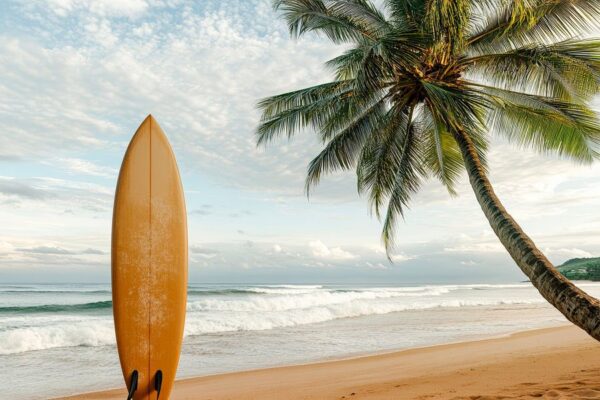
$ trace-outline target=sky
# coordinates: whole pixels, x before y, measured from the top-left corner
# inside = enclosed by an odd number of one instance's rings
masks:
[[[322,64],[342,50],[314,34],[295,41],[272,9],[269,0],[209,0],[200,2],[181,0],[8,0],[0,2],[0,282],[109,282],[112,203],[118,171],[128,141],[147,114],[152,113],[165,131],[177,157],[186,197],[189,230],[190,282],[273,283],[316,283],[511,282],[525,279],[492,233],[464,176],[458,187],[459,196],[452,199],[438,183],[431,180],[415,198],[398,230],[394,262],[388,262],[380,240],[381,223],[369,211],[367,200],[357,195],[355,178],[350,171],[325,178],[308,201],[303,191],[306,165],[319,150],[319,142],[311,131],[258,148],[253,137],[260,116],[255,103],[264,97],[328,81],[333,76]],[[490,180],[509,211],[553,262],[560,264],[571,257],[600,256],[600,165],[580,165],[514,146],[494,136],[490,155]]]

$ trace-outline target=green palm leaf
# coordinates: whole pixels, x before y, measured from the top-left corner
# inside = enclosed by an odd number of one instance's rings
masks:
[[[379,218],[381,208],[386,198],[392,190],[396,175],[400,162],[408,124],[408,118],[406,110],[395,108],[389,110],[380,128],[373,132],[363,148],[357,167],[357,181],[359,193],[369,193],[371,207]]]
[[[297,37],[312,31],[325,34],[331,40],[336,43],[360,40],[361,39],[376,40],[378,36],[379,24],[372,25],[366,18],[359,19],[352,17],[348,6],[344,7],[340,4],[345,2],[337,2],[318,0],[276,0],[274,4],[275,9],[281,11],[284,18],[288,25],[291,35]]]
[[[452,135],[440,121],[434,118],[429,108],[424,107],[421,117],[421,122],[424,140],[424,151],[425,165],[433,176],[437,177],[446,188],[451,195],[456,196],[455,185],[464,169],[464,165],[460,151]]]
[[[588,100],[597,93],[600,83],[600,42],[596,40],[570,40],[550,45],[540,45],[524,47],[501,53],[493,53],[464,59],[463,63],[469,66],[469,70],[476,73],[497,86],[513,90],[522,91],[574,101]]]
[[[395,228],[398,217],[403,217],[404,213],[404,209],[408,206],[411,196],[419,190],[422,180],[421,178],[424,173],[422,160],[423,158],[419,141],[419,136],[415,133],[414,126],[412,122],[412,108],[407,119],[408,127],[400,132],[399,144],[400,146],[397,150],[397,164],[395,167],[395,177],[390,191],[387,211],[383,223],[382,240],[387,251],[388,257],[391,261],[391,255],[390,250],[394,247],[395,241]]]
[[[577,103],[566,102],[554,99],[508,91],[495,88],[483,87],[482,91],[486,93],[494,107],[490,114],[490,127],[510,140],[521,146],[530,147],[544,153],[554,152],[562,156],[566,156],[578,162],[591,163],[598,153],[595,147],[600,144],[600,123],[595,113],[587,106]]]
[[[534,43],[549,43],[578,37],[586,33],[593,32],[600,27],[600,3],[596,0],[515,0],[513,1],[504,1],[504,5],[495,13],[489,14],[487,23],[484,28],[475,33],[468,39],[471,49],[480,53],[504,51],[517,47]]]
[[[352,168],[356,161],[366,140],[372,133],[378,131],[384,119],[386,108],[385,100],[381,99],[352,121],[329,141],[319,155],[310,162],[308,170],[305,188],[308,195],[311,187],[318,183],[323,173],[328,173],[336,170]]]
[[[600,126],[588,103],[600,90],[600,41],[578,38],[585,31],[597,26],[600,19],[600,3],[596,0],[383,0],[383,10],[369,0],[276,0],[273,5],[282,13],[293,37],[312,32],[324,34],[334,42],[346,44],[342,54],[326,62],[334,76],[331,82],[264,99],[258,104],[263,116],[257,131],[257,143],[265,143],[281,135],[290,136],[301,130],[315,130],[325,146],[309,165],[306,186],[307,193],[327,173],[356,167],[358,192],[367,195],[372,211],[384,218],[382,239],[388,252],[394,243],[394,226],[425,178],[435,177],[454,195],[456,183],[465,169],[464,152],[477,159],[477,167],[468,169],[469,173],[486,173],[486,154],[491,133],[502,135],[518,145],[565,156],[580,162],[589,162],[598,156]]]

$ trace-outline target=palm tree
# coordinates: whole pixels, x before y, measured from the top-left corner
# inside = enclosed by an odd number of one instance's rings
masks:
[[[382,240],[389,254],[394,245],[394,228],[410,199],[427,177],[436,177],[453,195],[455,182],[464,168],[481,207],[493,230],[516,263],[544,297],[572,322],[600,341],[600,303],[562,276],[504,208],[487,178],[485,157],[490,133],[502,135],[518,145],[531,147],[544,152],[553,152],[581,163],[590,163],[599,156],[600,124],[588,103],[600,88],[600,40],[581,39],[582,35],[598,27],[600,19],[600,0],[385,0],[383,8],[378,8],[369,0],[278,0],[273,3],[286,21],[293,37],[314,31],[345,47],[345,52],[325,63],[336,75],[331,82],[263,99],[259,104],[263,116],[257,132],[257,144],[264,144],[283,134],[289,137],[305,127],[317,131],[325,147],[309,164],[306,185],[306,193],[327,172],[356,168],[359,193],[366,194],[376,215],[383,218]]]

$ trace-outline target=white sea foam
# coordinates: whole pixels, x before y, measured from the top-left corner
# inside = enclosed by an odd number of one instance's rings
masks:
[[[239,292],[229,295],[211,295],[191,297],[188,303],[188,315],[186,321],[185,334],[189,336],[220,332],[266,330],[323,322],[344,318],[350,318],[414,310],[520,304],[539,304],[545,301],[528,285],[469,285],[436,285],[409,287],[341,288],[329,288],[316,285],[312,286],[279,285],[275,286],[245,287]],[[0,354],[8,354],[70,346],[98,346],[114,344],[115,339],[112,319],[109,308],[104,315],[91,315],[84,312],[74,315],[57,313],[48,315],[0,315]]]
[[[202,312],[193,312],[189,314],[186,323],[185,334],[189,336],[210,333],[241,331],[266,330],[328,321],[338,319],[373,315],[412,310],[421,310],[446,307],[448,308],[516,304],[541,304],[544,300],[447,300],[420,302],[392,302],[354,301],[312,305],[305,303],[279,299],[279,303],[275,302],[247,302],[246,306],[241,306],[242,302],[238,302],[235,310],[213,309]],[[76,322],[66,321],[42,326],[24,327],[0,332],[0,354],[9,354],[60,347],[81,346],[98,346],[114,344],[114,331],[111,317],[101,319],[85,320]]]
[[[428,285],[404,287],[386,287],[307,285],[190,285],[185,332],[186,338],[179,369],[183,376],[227,372],[240,369],[309,362],[317,359],[346,357],[361,352],[380,352],[502,334],[519,330],[559,325],[568,322],[543,299],[529,283],[510,284]],[[116,362],[115,338],[108,286],[92,285],[0,285],[0,363],[9,386],[4,397],[17,399],[34,398],[39,393],[47,393],[54,387],[54,396],[65,395],[78,390],[93,390],[100,386],[118,386],[122,380]],[[589,293],[600,298],[600,283],[577,283]],[[40,365],[50,364],[56,367],[40,374]]]
[[[207,294],[200,293],[189,298],[185,332],[187,336],[224,332],[269,330],[330,321],[338,319],[359,317],[415,310],[440,309],[453,309],[465,307],[541,304],[546,303],[529,283],[520,284],[432,285],[405,287],[329,287],[317,285],[270,285],[235,287],[203,287]],[[86,310],[68,313],[0,313],[0,355],[63,347],[114,345],[115,337],[110,308],[93,312]],[[64,298],[70,301],[82,301],[77,296],[71,297],[56,293],[48,293],[47,304],[53,304]],[[579,285],[593,295],[600,293],[600,283],[583,283]],[[12,302],[19,302],[17,296],[28,296],[24,293],[11,295]],[[70,290],[63,287],[53,287],[52,291],[61,292]],[[79,293],[91,289],[85,287],[72,289]],[[86,298],[95,302],[97,295],[90,293]],[[106,300],[110,299],[110,295],[106,294]]]
[[[264,287],[277,288],[299,289],[319,289],[324,287],[321,285],[304,285],[284,284],[280,284],[278,285],[264,285]]]
[[[284,285],[286,286],[260,287],[252,287],[244,289],[249,292],[255,293],[272,294],[298,294],[311,293],[316,291],[320,289],[320,286],[304,286]]]
[[[64,322],[48,325],[23,327],[0,332],[0,355],[19,353],[28,351],[48,349],[60,347],[87,346],[99,346],[113,344],[115,341],[115,336],[112,319],[106,318],[100,320],[87,320],[76,322]]]
[[[419,288],[419,290],[400,290],[381,288],[358,291],[324,291],[273,296],[251,296],[241,299],[227,299],[209,298],[188,302],[188,311],[281,311],[303,309],[314,307],[341,304],[350,304],[362,301],[409,297],[439,296],[449,292],[449,288],[439,287]]]
[[[385,302],[381,303],[363,302],[340,303],[279,311],[251,310],[223,313],[209,313],[198,319],[193,313],[186,323],[186,335],[232,331],[264,330],[330,321],[337,319],[374,315],[413,310],[423,310],[435,308],[447,308],[520,304],[542,304],[543,300],[447,300],[437,302],[405,303]]]

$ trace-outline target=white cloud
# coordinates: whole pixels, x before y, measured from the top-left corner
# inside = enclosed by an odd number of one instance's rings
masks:
[[[64,17],[75,11],[85,11],[100,15],[121,16],[125,16],[132,17],[140,14],[146,11],[149,7],[147,2],[143,0],[38,0],[37,3],[40,7],[46,8],[54,12],[58,15]]]
[[[220,251],[198,245],[194,245],[190,246],[189,250],[193,257],[197,256],[203,259],[211,259],[217,256],[219,252]]]
[[[18,250],[26,253],[43,254],[73,254],[73,252],[60,247],[52,246],[36,246],[38,247],[28,248],[20,248],[16,250]]]
[[[82,174],[95,176],[108,177],[112,177],[116,176],[117,172],[115,168],[108,167],[96,164],[88,160],[81,159],[77,158],[58,158],[54,164],[58,165],[66,169],[70,172],[76,174]]]
[[[112,47],[118,42],[118,38],[113,32],[110,21],[106,19],[99,19],[91,18],[85,26],[86,31],[99,45],[107,47]]]
[[[183,170],[199,170],[226,185],[277,195],[302,196],[306,165],[319,149],[318,139],[311,134],[300,135],[293,143],[282,142],[264,149],[256,149],[254,130],[258,123],[257,101],[263,97],[322,82],[332,76],[323,68],[323,62],[340,51],[325,40],[312,37],[298,41],[290,40],[284,24],[275,17],[268,0],[243,3],[228,1],[214,3],[198,13],[186,4],[158,9],[158,13],[131,20],[114,19],[114,16],[144,11],[146,2],[97,2],[63,1],[54,5],[57,9],[68,10],[69,23],[47,19],[43,29],[62,32],[61,39],[52,44],[35,37],[0,37],[0,54],[5,61],[0,66],[0,96],[12,99],[8,108],[0,108],[0,126],[6,134],[0,138],[0,152],[25,157],[49,157],[49,149],[65,153],[90,150],[90,141],[95,149],[121,151],[137,125],[150,111],[156,116],[168,135],[181,161]],[[342,187],[345,196],[357,197],[351,184]],[[333,189],[325,187],[317,193],[334,193],[339,190],[335,184]],[[120,143],[112,146],[117,137]]]
[[[481,236],[471,236],[463,233],[456,235],[453,239],[453,243],[444,247],[443,252],[470,253],[486,253],[507,252],[495,235],[486,230]]]
[[[96,212],[109,211],[112,206],[114,188],[85,181],[75,181],[46,177],[22,178],[0,176],[0,201],[9,202],[18,208],[24,207],[28,210],[38,213],[46,211],[55,215],[66,209],[76,208],[80,211]],[[14,215],[7,208],[0,209],[0,215],[4,214],[4,218]]]
[[[389,267],[380,262],[379,263],[375,263],[367,262],[364,264],[369,268],[379,270],[385,270],[389,269]]]
[[[460,244],[453,246],[443,248],[445,252],[473,253],[492,252],[502,252],[506,251],[503,246],[499,243],[468,243],[464,244]]]
[[[400,263],[405,261],[412,260],[416,258],[416,256],[412,255],[408,255],[404,253],[400,252],[395,252],[394,254],[390,255],[392,262],[396,263]]]
[[[31,180],[27,181],[13,177],[0,177],[0,198],[11,198],[35,200],[39,200],[46,199],[50,197],[54,197],[54,194],[48,190],[44,186],[37,183],[31,182]]]
[[[417,257],[414,255],[410,255],[398,250],[392,250],[392,254],[390,256],[391,261],[394,263],[400,263],[406,261],[415,259]],[[371,249],[378,255],[387,258],[387,254],[383,246],[378,245],[376,246],[370,246],[370,250]]]
[[[273,14],[270,0],[235,1],[37,0],[17,3],[15,16],[6,18],[7,26],[0,34],[0,161],[20,172],[0,179],[0,218],[14,237],[27,235],[38,236],[35,243],[14,244],[21,249],[49,245],[67,249],[96,248],[108,251],[113,187],[97,184],[100,178],[114,178],[131,134],[149,111],[155,115],[171,140],[184,177],[200,182],[209,181],[228,194],[214,194],[212,201],[236,205],[206,210],[199,203],[189,202],[190,222],[202,221],[197,236],[223,229],[218,237],[232,241],[210,252],[192,254],[198,266],[246,265],[250,269],[305,265],[312,268],[348,265],[365,271],[364,262],[386,266],[385,252],[356,244],[377,242],[379,226],[365,217],[366,204],[345,206],[358,198],[352,172],[327,178],[307,205],[302,192],[307,163],[321,146],[310,131],[288,143],[285,139],[265,149],[256,149],[253,131],[260,117],[255,107],[257,99],[329,80],[322,63],[342,50],[312,35],[298,41],[289,39],[284,23]],[[544,157],[493,139],[489,156],[491,179],[498,194],[517,221],[555,259],[600,252],[600,219],[595,212],[600,205],[600,166],[581,166],[553,157]],[[394,260],[407,268],[388,268],[393,271],[431,264],[429,256],[440,256],[436,263],[478,261],[477,269],[484,268],[489,259],[512,263],[488,226],[464,176],[458,186],[461,197],[452,200],[437,182],[428,183],[413,201],[406,223],[399,226],[399,248]],[[286,228],[255,228],[263,214],[246,215],[233,223],[219,219],[245,207],[242,203],[253,195],[262,197],[273,219],[290,218]],[[320,223],[297,223],[297,215],[325,215],[315,199],[343,201],[336,218],[344,218],[343,228],[333,227],[331,212]],[[255,241],[253,248],[243,245],[241,238]],[[312,246],[298,245],[317,237]],[[83,259],[83,255],[55,255]],[[436,246],[420,245],[431,240]],[[34,167],[43,164],[43,174]],[[11,257],[25,257],[15,251]],[[323,243],[336,242],[335,248]]]
[[[574,248],[545,248],[544,253],[550,258],[556,258],[557,260],[564,261],[571,258],[580,258],[593,257],[593,254],[585,250],[578,248],[572,247]]]
[[[316,257],[333,260],[348,260],[353,259],[358,257],[358,256],[342,249],[341,247],[336,247],[328,248],[324,243],[319,240],[311,241],[308,245],[312,252],[312,254]]]
[[[81,242],[73,246],[72,243],[67,244],[68,240],[51,242],[33,239],[29,238],[25,239],[13,238],[5,236],[0,238],[0,267],[11,266],[20,266],[20,268],[27,268],[41,266],[52,266],[54,267],[68,265],[97,265],[101,263],[105,265],[109,262],[108,252],[103,249],[95,247],[85,247],[87,243]],[[94,246],[97,244],[92,242]]]

